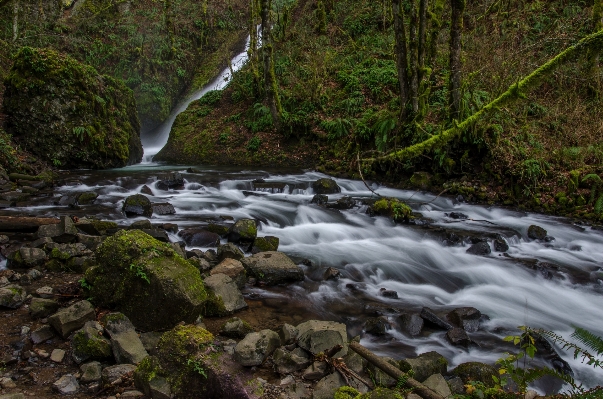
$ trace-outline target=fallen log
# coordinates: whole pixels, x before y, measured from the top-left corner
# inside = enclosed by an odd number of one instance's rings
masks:
[[[349,348],[353,350],[372,364],[377,367],[390,376],[398,380],[402,379],[405,380],[405,386],[413,388],[413,393],[416,393],[424,399],[443,399],[445,398],[431,389],[410,377],[405,373],[385,361],[357,342],[353,341],[349,343]]]
[[[45,217],[32,217],[10,216],[0,216],[0,232],[21,233],[32,233],[37,231],[39,227],[43,225],[57,224],[61,221],[57,218]]]

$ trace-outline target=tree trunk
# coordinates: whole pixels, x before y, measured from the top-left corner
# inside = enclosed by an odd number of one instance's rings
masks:
[[[258,62],[258,30],[257,26],[258,14],[257,0],[250,0],[250,16],[249,27],[250,43],[248,53],[253,79],[253,93],[254,97],[259,97],[261,91],[260,76]]]
[[[411,0],[409,35],[409,51],[410,83],[410,98],[412,113],[412,119],[416,116],[419,110],[419,105],[418,101],[419,97],[419,63],[418,56],[419,44],[418,33],[419,17],[417,12],[416,1],[418,0]]]
[[[430,14],[431,15],[430,20],[431,26],[429,44],[429,58],[428,65],[435,65],[435,63],[437,52],[437,45],[438,39],[442,25],[442,18],[444,7],[445,0],[435,0],[432,4],[432,8]]]
[[[465,6],[465,0],[451,0],[451,20],[450,43],[450,97],[451,119],[459,119],[461,116],[461,37],[463,22],[462,18]]]
[[[18,36],[18,18],[19,6],[19,2],[18,0],[14,0],[13,7],[13,42],[17,40]]]
[[[404,19],[404,13],[401,4],[401,0],[393,0],[392,4],[394,24],[396,62],[397,68],[397,73],[399,81],[400,101],[401,112],[400,117],[401,122],[404,123],[407,117],[407,107],[409,99],[409,91],[408,64],[406,37]]]
[[[410,377],[402,371],[388,363],[358,343],[359,342],[351,341],[348,347],[353,350],[372,364],[396,380],[404,379],[406,381],[405,386],[413,388],[413,392],[425,399],[443,399],[445,398],[431,389]]]
[[[426,50],[427,14],[428,0],[420,0],[419,13],[419,30],[418,55],[419,77],[419,81],[421,81],[423,77],[424,73]]]
[[[261,29],[263,62],[264,66],[264,90],[273,121],[277,130],[280,130],[280,100],[278,96],[278,90],[274,68],[273,52],[271,35],[270,16],[271,3],[270,0],[261,0]]]

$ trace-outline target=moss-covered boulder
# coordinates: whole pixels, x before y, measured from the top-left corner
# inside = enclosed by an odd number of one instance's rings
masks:
[[[407,222],[411,219],[413,219],[413,215],[412,210],[408,205],[401,201],[395,198],[382,198],[378,200],[370,207],[368,212],[373,215],[387,216],[391,218],[397,222]]]
[[[189,322],[195,321],[203,309],[207,296],[199,271],[175,252],[172,247],[153,238],[140,230],[122,230],[107,239],[96,249],[97,266],[88,270],[84,276],[91,286],[90,293],[97,305],[117,309],[125,314],[139,330],[157,330],[170,328],[182,321]]]
[[[137,368],[134,375],[136,387],[150,397],[157,397],[152,395],[153,391],[168,391],[176,397],[185,399],[202,398],[212,399],[225,398],[248,398],[243,385],[244,379],[244,372],[236,367],[225,353],[211,346],[215,337],[206,330],[196,325],[179,325],[164,334],[158,342],[156,356],[149,356],[142,361]]]
[[[151,203],[149,199],[144,195],[140,194],[136,194],[126,198],[122,207],[122,211],[124,212],[127,217],[136,217],[140,216],[151,217],[153,213],[153,208]]]
[[[335,180],[327,178],[321,178],[312,183],[312,188],[315,194],[331,194],[340,193],[341,189],[335,181]]]
[[[253,243],[257,236],[257,228],[256,221],[252,219],[240,219],[231,226],[228,233],[228,241],[231,242],[245,244],[249,245]]]
[[[96,70],[54,50],[23,47],[16,55],[13,66],[5,82],[6,88],[3,104],[7,130],[21,147],[49,163],[66,168],[91,168],[96,169],[118,167],[140,162],[143,153],[139,133],[140,127],[133,93],[123,82],[104,75],[99,75]]]

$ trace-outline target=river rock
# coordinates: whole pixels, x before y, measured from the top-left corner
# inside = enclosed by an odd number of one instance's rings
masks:
[[[340,271],[337,269],[332,267],[328,267],[323,274],[323,279],[325,280],[338,279],[341,275]]]
[[[126,315],[137,328],[150,331],[170,328],[182,321],[191,323],[195,321],[204,307],[207,296],[199,271],[175,252],[171,246],[156,240],[139,230],[123,230],[105,240],[95,253],[99,265],[86,271],[85,278],[91,286],[90,294],[99,306],[117,309]]]
[[[450,330],[454,327],[448,322],[439,317],[436,313],[431,310],[430,308],[424,307],[421,311],[420,315],[425,321],[429,323],[433,326],[446,330]]]
[[[29,311],[32,318],[36,319],[40,318],[44,318],[56,312],[59,308],[59,304],[54,300],[50,299],[36,298],[32,298],[30,304]]]
[[[140,193],[143,194],[150,196],[154,196],[154,194],[151,189],[151,188],[146,185],[143,185],[140,190]]]
[[[97,321],[88,321],[82,328],[74,334],[71,341],[71,345],[73,350],[73,357],[76,362],[80,363],[89,359],[106,359],[112,357],[111,343],[108,339],[102,336],[103,328]]]
[[[63,395],[69,395],[73,394],[77,392],[79,388],[79,384],[77,380],[72,374],[67,374],[63,376],[52,385],[53,389]]]
[[[239,243],[246,245],[251,245],[254,241],[257,236],[257,225],[255,220],[251,219],[238,219],[230,228],[227,234],[228,242]]]
[[[77,201],[78,205],[88,205],[93,203],[97,199],[99,195],[97,193],[90,191],[86,191],[88,192],[84,192],[77,195]]]
[[[220,237],[218,234],[202,229],[183,229],[177,235],[182,238],[188,246],[203,247],[217,247],[220,243]]]
[[[478,309],[471,307],[463,307],[461,308],[457,308],[447,314],[447,318],[450,322],[458,327],[462,328],[468,332],[475,332],[479,330],[480,323],[480,319],[482,315]]]
[[[402,329],[411,336],[418,336],[421,332],[424,324],[424,320],[419,314],[415,313],[406,313],[401,315],[399,319],[399,323]]]
[[[37,329],[32,332],[30,338],[34,345],[41,343],[53,338],[56,335],[50,325],[43,325]]]
[[[325,178],[321,178],[312,183],[312,188],[315,194],[333,194],[340,193],[341,189],[333,179]]]
[[[240,364],[244,366],[256,366],[262,364],[266,358],[272,354],[280,345],[280,338],[276,332],[269,330],[261,330],[263,331],[248,334],[245,338],[238,343],[235,348],[234,359]]]
[[[509,245],[507,241],[504,237],[500,237],[500,238],[494,240],[493,242],[495,251],[500,252],[505,252],[509,250]]]
[[[385,335],[387,330],[390,326],[387,320],[383,317],[371,317],[365,322],[364,329],[367,334],[378,335],[378,336]]]
[[[547,235],[547,231],[543,228],[539,226],[535,225],[530,225],[528,229],[527,234],[530,239],[537,240],[544,240]]]
[[[320,380],[315,386],[313,392],[312,399],[331,399],[334,397],[335,393],[340,387],[348,385],[346,381],[339,372],[335,372]],[[365,393],[368,392],[368,388],[363,384],[353,378],[349,378],[349,385],[361,393]]]
[[[101,373],[102,381],[106,384],[110,384],[117,380],[122,378],[127,375],[132,373],[136,370],[136,366],[131,364],[117,364],[119,365],[110,366],[103,369]]]
[[[298,266],[286,255],[280,252],[271,251],[255,254],[241,261],[249,273],[263,283],[269,285],[273,285],[304,280],[304,275],[303,270]]]
[[[442,355],[434,351],[430,351],[422,354],[414,358],[408,358],[399,362],[399,367],[402,371],[407,372],[410,370],[414,371],[414,378],[418,381],[423,381],[431,375],[434,374],[446,374],[448,362]]]
[[[102,378],[102,368],[101,364],[97,361],[93,361],[81,365],[80,368],[81,373],[80,382],[84,384],[95,382],[99,382]]]
[[[332,209],[347,210],[352,208],[356,206],[356,201],[350,197],[348,196],[344,196],[336,201],[335,203],[331,204],[327,204],[327,207]]]
[[[91,251],[95,251],[102,242],[103,238],[99,236],[88,235],[84,234],[78,234],[77,237],[77,242],[84,245],[87,249]]]
[[[327,351],[337,345],[342,345],[343,348],[334,355],[336,357],[341,357],[346,355],[348,351],[348,347],[347,332],[345,324],[329,321],[310,320],[306,322],[302,323],[297,326],[298,334],[298,345],[302,348],[315,355],[321,352]]]
[[[105,330],[111,338],[111,344],[113,353],[117,363],[139,364],[148,354],[135,330],[134,326],[128,318],[124,314],[115,312],[105,315],[102,320],[105,325]]]
[[[38,238],[42,238],[47,237],[51,238],[54,242],[59,243],[69,243],[74,242],[77,238],[78,231],[75,225],[70,217],[66,216],[61,216],[59,224],[53,224],[43,225],[39,227],[37,233],[36,232]]]
[[[44,250],[36,248],[21,247],[21,248],[11,254],[7,258],[7,267],[13,269],[30,268],[42,265],[46,262],[47,256]]]
[[[289,374],[303,369],[309,366],[312,362],[310,355],[301,348],[295,348],[292,352],[288,351],[283,348],[277,348],[273,355],[273,361],[276,371],[281,374]]]
[[[319,194],[315,194],[312,199],[311,202],[312,204],[316,204],[320,206],[323,206],[327,204],[328,202],[328,196]]]
[[[467,362],[459,365],[451,371],[451,374],[460,377],[465,384],[469,383],[469,381],[481,381],[488,387],[493,387],[495,384],[492,376],[498,377],[498,373],[496,369],[488,364],[477,362]]]
[[[175,214],[176,212],[174,207],[172,204],[165,202],[167,203],[153,203],[152,205],[153,213],[157,215],[166,215]]]
[[[372,378],[378,386],[388,387],[392,387],[396,385],[397,381],[396,379],[390,376],[386,373],[372,364],[368,364],[368,370],[372,376]],[[398,362],[390,357],[379,357],[384,361],[397,368],[398,368]]]
[[[251,250],[252,254],[255,254],[260,252],[273,251],[277,251],[279,244],[279,238],[274,236],[268,236],[264,237],[256,237],[253,243]]]
[[[227,258],[229,258],[241,261],[245,257],[243,252],[235,244],[231,243],[226,244],[218,246],[217,261],[221,261]]]
[[[178,172],[173,172],[168,175],[164,176],[161,180],[157,181],[156,188],[167,191],[168,190],[173,189],[177,190],[184,189],[184,179],[182,175]]]
[[[208,293],[208,302],[203,313],[207,316],[224,316],[247,307],[242,295],[236,284],[231,278],[224,274],[218,273],[205,278],[204,283]]]
[[[446,336],[449,341],[452,345],[458,346],[467,347],[472,343],[466,331],[461,328],[456,327],[447,331]]]
[[[150,230],[154,229],[154,227],[149,219],[140,219],[142,220],[137,220],[131,223],[129,227],[128,228],[132,230],[134,229],[143,230]]]
[[[302,374],[302,379],[311,381],[318,380],[324,377],[328,374],[328,366],[327,362],[323,361],[314,361],[304,370]]]
[[[221,327],[220,331],[220,335],[233,338],[242,339],[248,334],[253,332],[253,328],[245,321],[236,317],[234,317],[229,320]]]
[[[17,285],[8,285],[0,288],[0,307],[4,307],[13,309],[17,309],[23,304],[26,299],[27,295],[26,291],[21,286]]]
[[[126,217],[139,217],[137,216],[151,217],[153,213],[153,209],[152,205],[150,201],[145,195],[140,194],[136,194],[126,198],[122,207],[122,211],[125,213]]]
[[[447,382],[442,375],[438,373],[439,374],[434,374],[427,378],[422,384],[426,386],[442,396],[442,397],[446,398],[451,396],[452,392]]]
[[[69,335],[70,333],[83,327],[86,322],[95,319],[95,313],[94,308],[90,302],[85,299],[74,304],[67,308],[62,309],[47,319],[49,323],[65,340]]]
[[[293,343],[297,340],[299,333],[298,329],[295,327],[289,324],[285,323],[278,331],[278,333],[281,339],[281,342],[285,345],[289,345]]]
[[[466,251],[467,253],[475,255],[487,255],[491,253],[491,249],[489,243],[487,242],[479,242],[470,246]]]
[[[230,277],[235,283],[239,289],[242,289],[245,285],[247,278],[245,269],[241,262],[237,260],[226,258],[215,267],[211,270],[210,275],[222,273]]]

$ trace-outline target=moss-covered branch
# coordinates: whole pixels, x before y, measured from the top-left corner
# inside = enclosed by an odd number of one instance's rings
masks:
[[[603,29],[587,36],[574,45],[566,49],[548,61],[530,74],[509,87],[504,93],[475,113],[461,122],[437,135],[435,135],[422,142],[378,157],[361,159],[365,163],[371,163],[377,161],[397,159],[410,159],[421,155],[426,152],[443,146],[457,137],[468,127],[480,120],[483,116],[509,102],[521,98],[525,98],[525,92],[537,86],[540,82],[542,78],[559,66],[578,54],[585,54],[588,50],[595,51],[599,51],[603,46]]]

